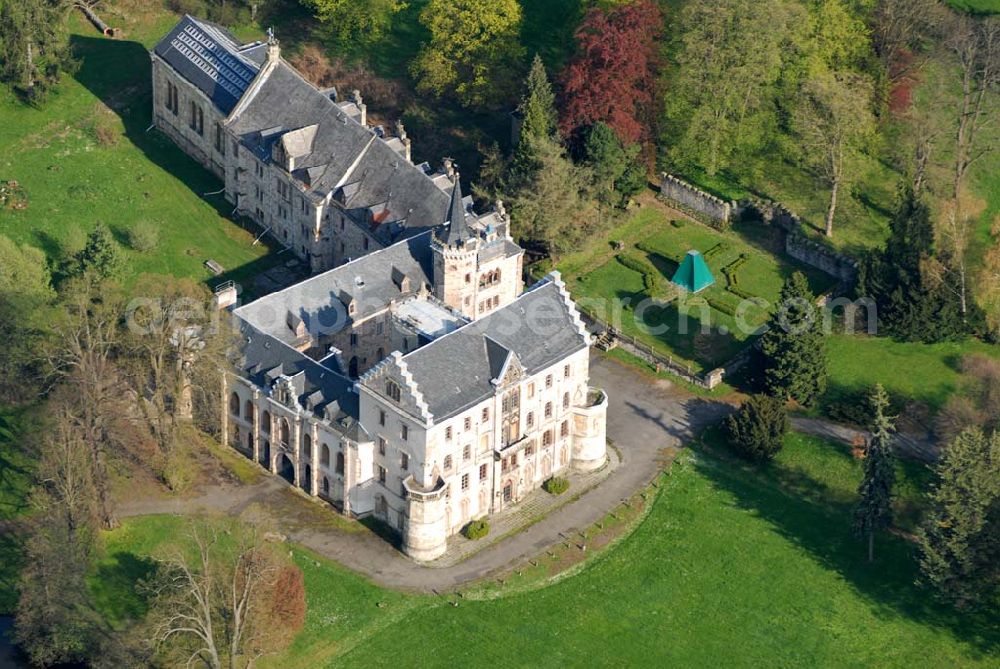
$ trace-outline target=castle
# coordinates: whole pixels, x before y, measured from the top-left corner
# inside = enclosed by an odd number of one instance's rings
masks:
[[[606,394],[588,385],[590,335],[557,272],[524,291],[522,277],[523,250],[512,240],[503,204],[477,215],[450,160],[438,171],[410,161],[410,141],[400,125],[395,136],[367,123],[366,108],[358,93],[342,103],[334,90],[318,90],[281,59],[276,40],[242,45],[220,27],[185,16],[152,51],[154,125],[225,182],[225,197],[309,265],[314,277],[232,310],[241,330],[241,360],[223,388],[223,439],[288,482],[356,517],[372,515],[399,531],[404,552],[421,561],[443,555],[449,538],[470,521],[514,505],[550,477],[569,468],[592,471],[606,463]]]

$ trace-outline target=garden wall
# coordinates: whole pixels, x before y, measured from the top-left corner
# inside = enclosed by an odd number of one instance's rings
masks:
[[[857,276],[858,266],[856,261],[817,242],[808,239],[797,233],[790,232],[786,235],[785,246],[786,253],[791,257],[803,263],[816,268],[838,279],[845,284],[853,284]]]
[[[703,191],[688,183],[670,174],[662,173],[660,197],[678,209],[705,223],[714,227],[724,228],[729,225],[734,205]]]

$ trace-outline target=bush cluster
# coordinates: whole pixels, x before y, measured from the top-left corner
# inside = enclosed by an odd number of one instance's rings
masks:
[[[488,535],[490,530],[489,522],[485,519],[478,519],[470,522],[463,528],[462,532],[465,537],[471,540],[478,540]]]
[[[559,495],[567,491],[569,487],[569,483],[568,479],[561,477],[553,477],[543,482],[543,489],[547,492],[554,495]]]

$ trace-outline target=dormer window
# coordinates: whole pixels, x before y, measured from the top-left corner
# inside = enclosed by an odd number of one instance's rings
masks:
[[[399,385],[395,382],[391,380],[386,381],[385,391],[387,396],[395,402],[399,402],[401,397],[401,391]]]

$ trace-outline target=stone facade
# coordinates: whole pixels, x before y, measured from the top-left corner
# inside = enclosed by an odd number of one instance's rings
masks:
[[[449,538],[469,522],[517,503],[551,476],[570,467],[593,471],[606,463],[606,395],[588,386],[590,336],[557,273],[523,292],[521,248],[512,240],[502,202],[487,214],[477,214],[462,193],[459,174],[449,159],[438,173],[410,162],[410,141],[400,125],[395,138],[367,125],[366,107],[357,91],[344,103],[307,83],[282,60],[276,43],[242,45],[218,27],[186,17],[153,49],[154,124],[190,155],[225,180],[225,197],[311,266],[316,276],[243,306],[234,303],[235,289],[219,297],[220,308],[230,308],[241,331],[241,359],[222,391],[224,441],[295,486],[353,516],[373,515],[400,534],[404,552],[423,561],[443,554]]]

